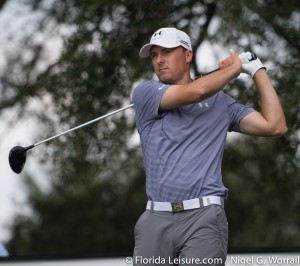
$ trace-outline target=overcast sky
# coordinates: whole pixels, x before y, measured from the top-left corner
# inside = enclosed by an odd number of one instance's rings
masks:
[[[33,140],[36,139],[38,131],[37,124],[33,117],[26,118],[21,120],[17,118],[15,110],[8,110],[0,114],[0,213],[0,241],[4,241],[8,239],[9,235],[6,225],[12,221],[14,213],[28,212],[28,209],[24,208],[24,203],[26,199],[26,192],[22,184],[22,178],[24,175],[17,175],[11,170],[8,161],[8,155],[11,148],[17,145],[26,146],[33,144]],[[10,0],[0,12],[0,72],[5,66],[6,62],[5,58],[6,54],[23,49],[19,46],[22,44],[22,34],[29,34],[25,31],[30,29],[29,22],[35,17],[30,14],[29,9],[24,6],[22,1]],[[43,176],[37,161],[34,157],[29,157],[25,167],[28,173],[33,173]],[[26,30],[24,26],[26,24]]]

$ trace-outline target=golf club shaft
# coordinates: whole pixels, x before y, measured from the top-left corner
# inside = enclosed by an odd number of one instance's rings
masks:
[[[220,68],[216,68],[218,69],[215,69],[211,71],[200,75],[200,77],[202,77],[208,75],[212,73],[220,70]]]
[[[43,140],[28,147],[28,149],[30,149],[37,146],[41,144],[49,141],[56,138],[73,131],[91,124],[96,122],[105,118],[113,115],[117,113],[133,107],[133,103],[129,105],[114,111],[102,116],[90,121],[76,127],[72,128],[68,130],[58,134],[47,139]],[[207,73],[201,75],[201,77],[212,73],[217,71],[221,69],[218,68]],[[252,54],[252,59],[250,59],[250,61],[254,60],[257,58],[255,54],[253,52]]]
[[[46,139],[32,145],[35,147],[41,144],[49,141],[56,138],[68,133],[72,132],[73,131],[91,124],[96,122],[113,115],[119,112],[123,111],[132,107],[133,107],[133,104],[131,104],[129,105],[124,107],[97,118],[85,123],[70,129],[56,135]]]

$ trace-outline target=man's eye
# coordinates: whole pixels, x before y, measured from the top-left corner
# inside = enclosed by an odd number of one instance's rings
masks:
[[[150,55],[151,60],[152,59],[155,59],[157,56],[158,55],[154,53]]]

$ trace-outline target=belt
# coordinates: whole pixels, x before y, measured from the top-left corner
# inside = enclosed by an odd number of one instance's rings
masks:
[[[186,210],[195,209],[215,204],[224,207],[224,198],[217,196],[204,196],[204,197],[193,199],[183,201],[173,202],[162,202],[148,201],[147,204],[146,209],[149,210],[159,211],[170,212],[180,212]]]

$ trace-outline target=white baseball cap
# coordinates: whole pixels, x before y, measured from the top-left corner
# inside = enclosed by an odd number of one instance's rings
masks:
[[[150,52],[151,48],[155,45],[167,48],[174,48],[180,46],[181,46],[188,50],[192,50],[191,42],[189,37],[186,33],[175,28],[162,28],[158,30],[152,35],[152,36],[149,43],[143,46],[139,52],[139,56],[142,58],[146,58],[150,56]]]

